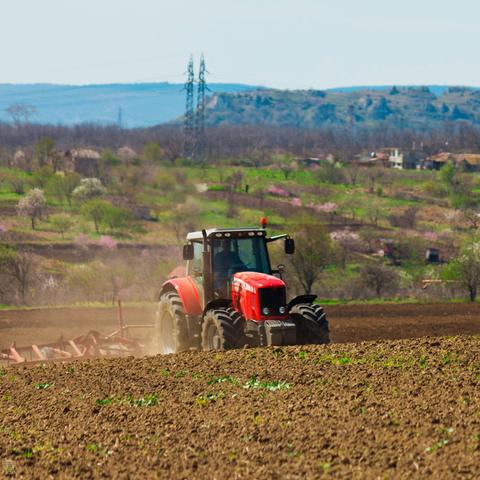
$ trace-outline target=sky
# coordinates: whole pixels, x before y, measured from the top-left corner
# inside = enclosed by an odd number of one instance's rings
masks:
[[[480,66],[477,49],[479,34],[480,2],[476,0],[406,0],[398,1],[384,0],[41,0],[0,0],[2,7],[0,38],[2,55],[0,83],[37,83],[76,84],[150,82],[166,81],[174,83],[183,83],[188,58],[192,53],[197,67],[200,54],[205,53],[210,82],[229,82],[285,88],[325,88],[360,85],[423,85],[427,84],[480,86]]]

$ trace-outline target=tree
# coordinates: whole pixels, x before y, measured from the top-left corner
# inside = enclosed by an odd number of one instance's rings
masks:
[[[177,205],[173,212],[172,221],[172,227],[175,232],[177,242],[180,243],[182,236],[186,233],[195,229],[201,212],[197,202],[192,199],[189,199],[184,203]]]
[[[372,115],[375,120],[385,120],[387,116],[391,114],[392,112],[388,102],[385,97],[382,96],[377,104],[373,109]]]
[[[288,154],[277,154],[272,156],[272,160],[273,164],[279,168],[283,172],[285,180],[287,180],[294,169],[294,165],[292,156]]]
[[[332,263],[333,253],[333,249],[330,237],[322,224],[309,221],[301,221],[294,230],[297,231],[295,239],[296,243],[296,250],[295,254],[288,257],[288,260],[295,272],[298,281],[306,294],[311,294],[313,285],[318,279],[325,268]]]
[[[98,178],[86,178],[81,180],[80,184],[74,189],[72,194],[73,198],[77,199],[81,201],[87,201],[92,199],[103,195],[106,193],[106,189]]]
[[[21,125],[21,124],[25,124],[29,123],[30,117],[36,113],[37,109],[33,105],[22,103],[15,103],[7,108],[5,111],[12,119],[12,120],[17,127]]]
[[[452,161],[448,161],[439,172],[439,176],[441,181],[449,191],[454,187],[456,174],[456,170],[454,165]]]
[[[467,289],[470,301],[475,302],[477,295],[480,282],[480,242],[474,241],[463,247],[459,255],[443,270],[443,279],[449,281],[457,281]]]
[[[142,153],[142,157],[144,161],[155,163],[159,163],[163,161],[165,157],[165,153],[164,152],[158,143],[154,142],[148,142],[144,147]]]
[[[131,213],[127,210],[110,204],[105,209],[104,214],[103,223],[109,227],[110,232],[116,232],[114,231],[122,232],[126,231],[129,227],[131,223],[132,217]]]
[[[393,269],[382,264],[370,263],[363,266],[360,270],[360,275],[359,277],[362,284],[374,291],[377,297],[381,297],[385,291],[394,289],[398,286],[399,280],[398,274]]]
[[[63,239],[65,234],[73,225],[73,219],[69,215],[65,214],[57,214],[55,215],[51,215],[49,219],[50,223],[55,230],[61,233]]]
[[[0,265],[2,273],[13,279],[17,286],[20,295],[21,303],[25,304],[30,287],[35,275],[37,264],[35,258],[30,252],[24,251],[18,251],[11,247],[4,245],[0,245]]]
[[[5,184],[14,192],[18,194],[24,194],[25,186],[27,182],[27,178],[24,172],[14,169],[9,169],[8,171],[0,173],[0,183]]]
[[[88,219],[92,220],[94,224],[95,230],[98,233],[100,233],[100,228],[101,224],[105,221],[106,217],[112,206],[109,202],[99,199],[93,199],[86,202],[81,208],[81,213]]]
[[[80,183],[81,177],[77,172],[73,172],[62,175],[53,175],[48,181],[46,189],[49,194],[54,197],[57,201],[62,202],[66,200],[69,206],[71,206],[72,199],[74,191]]]
[[[226,214],[227,218],[233,218],[236,216],[237,212],[236,193],[240,186],[243,179],[243,173],[239,170],[234,172],[233,172],[231,176],[227,177],[226,181],[227,193],[227,202],[228,206]]]
[[[56,145],[55,140],[49,137],[43,137],[38,140],[35,146],[35,156],[39,163],[41,167],[45,165],[49,164],[49,160],[53,157]]]
[[[18,203],[17,207],[17,211],[19,215],[26,216],[30,217],[31,221],[32,229],[35,230],[36,224],[37,219],[41,218],[46,203],[43,191],[37,188],[34,188],[28,192],[26,196],[21,199]]]

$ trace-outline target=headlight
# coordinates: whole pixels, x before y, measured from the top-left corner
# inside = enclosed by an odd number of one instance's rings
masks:
[[[270,313],[270,312],[269,308],[266,307],[262,309],[262,314],[265,315],[269,315]]]
[[[286,308],[283,306],[282,305],[279,309],[279,313],[282,314],[284,314],[286,312]]]

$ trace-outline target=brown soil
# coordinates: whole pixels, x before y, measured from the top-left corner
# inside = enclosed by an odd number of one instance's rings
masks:
[[[392,305],[364,305],[326,306],[330,325],[332,342],[356,342],[366,340],[414,338],[430,335],[435,336],[480,333],[480,304]],[[9,347],[12,341],[16,341],[17,345],[27,345],[33,343],[42,343],[56,340],[62,335],[70,339],[94,329],[107,334],[118,328],[116,308],[56,308],[54,309],[38,309],[23,311],[0,311],[0,349]],[[143,324],[153,322],[155,305],[148,307],[129,307],[124,309],[125,322],[129,324]]]
[[[473,336],[446,338],[366,342],[355,344],[239,350],[222,353],[194,352],[177,355],[142,358],[104,359],[7,368],[0,375],[0,465],[3,474],[23,478],[309,478],[443,478],[480,478],[480,338]]]

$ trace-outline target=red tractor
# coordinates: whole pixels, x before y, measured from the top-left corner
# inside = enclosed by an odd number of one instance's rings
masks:
[[[294,240],[287,235],[268,237],[264,224],[261,228],[212,229],[189,233],[183,249],[183,258],[187,261],[185,277],[170,279],[163,284],[159,297],[155,328],[155,340],[159,352],[164,354],[190,350],[224,350],[246,346],[260,346],[329,343],[328,323],[322,307],[313,303],[316,295],[300,295],[287,302],[286,285],[280,277],[282,269],[272,270],[267,245],[272,242],[284,239],[285,254],[293,254],[295,249]]]

